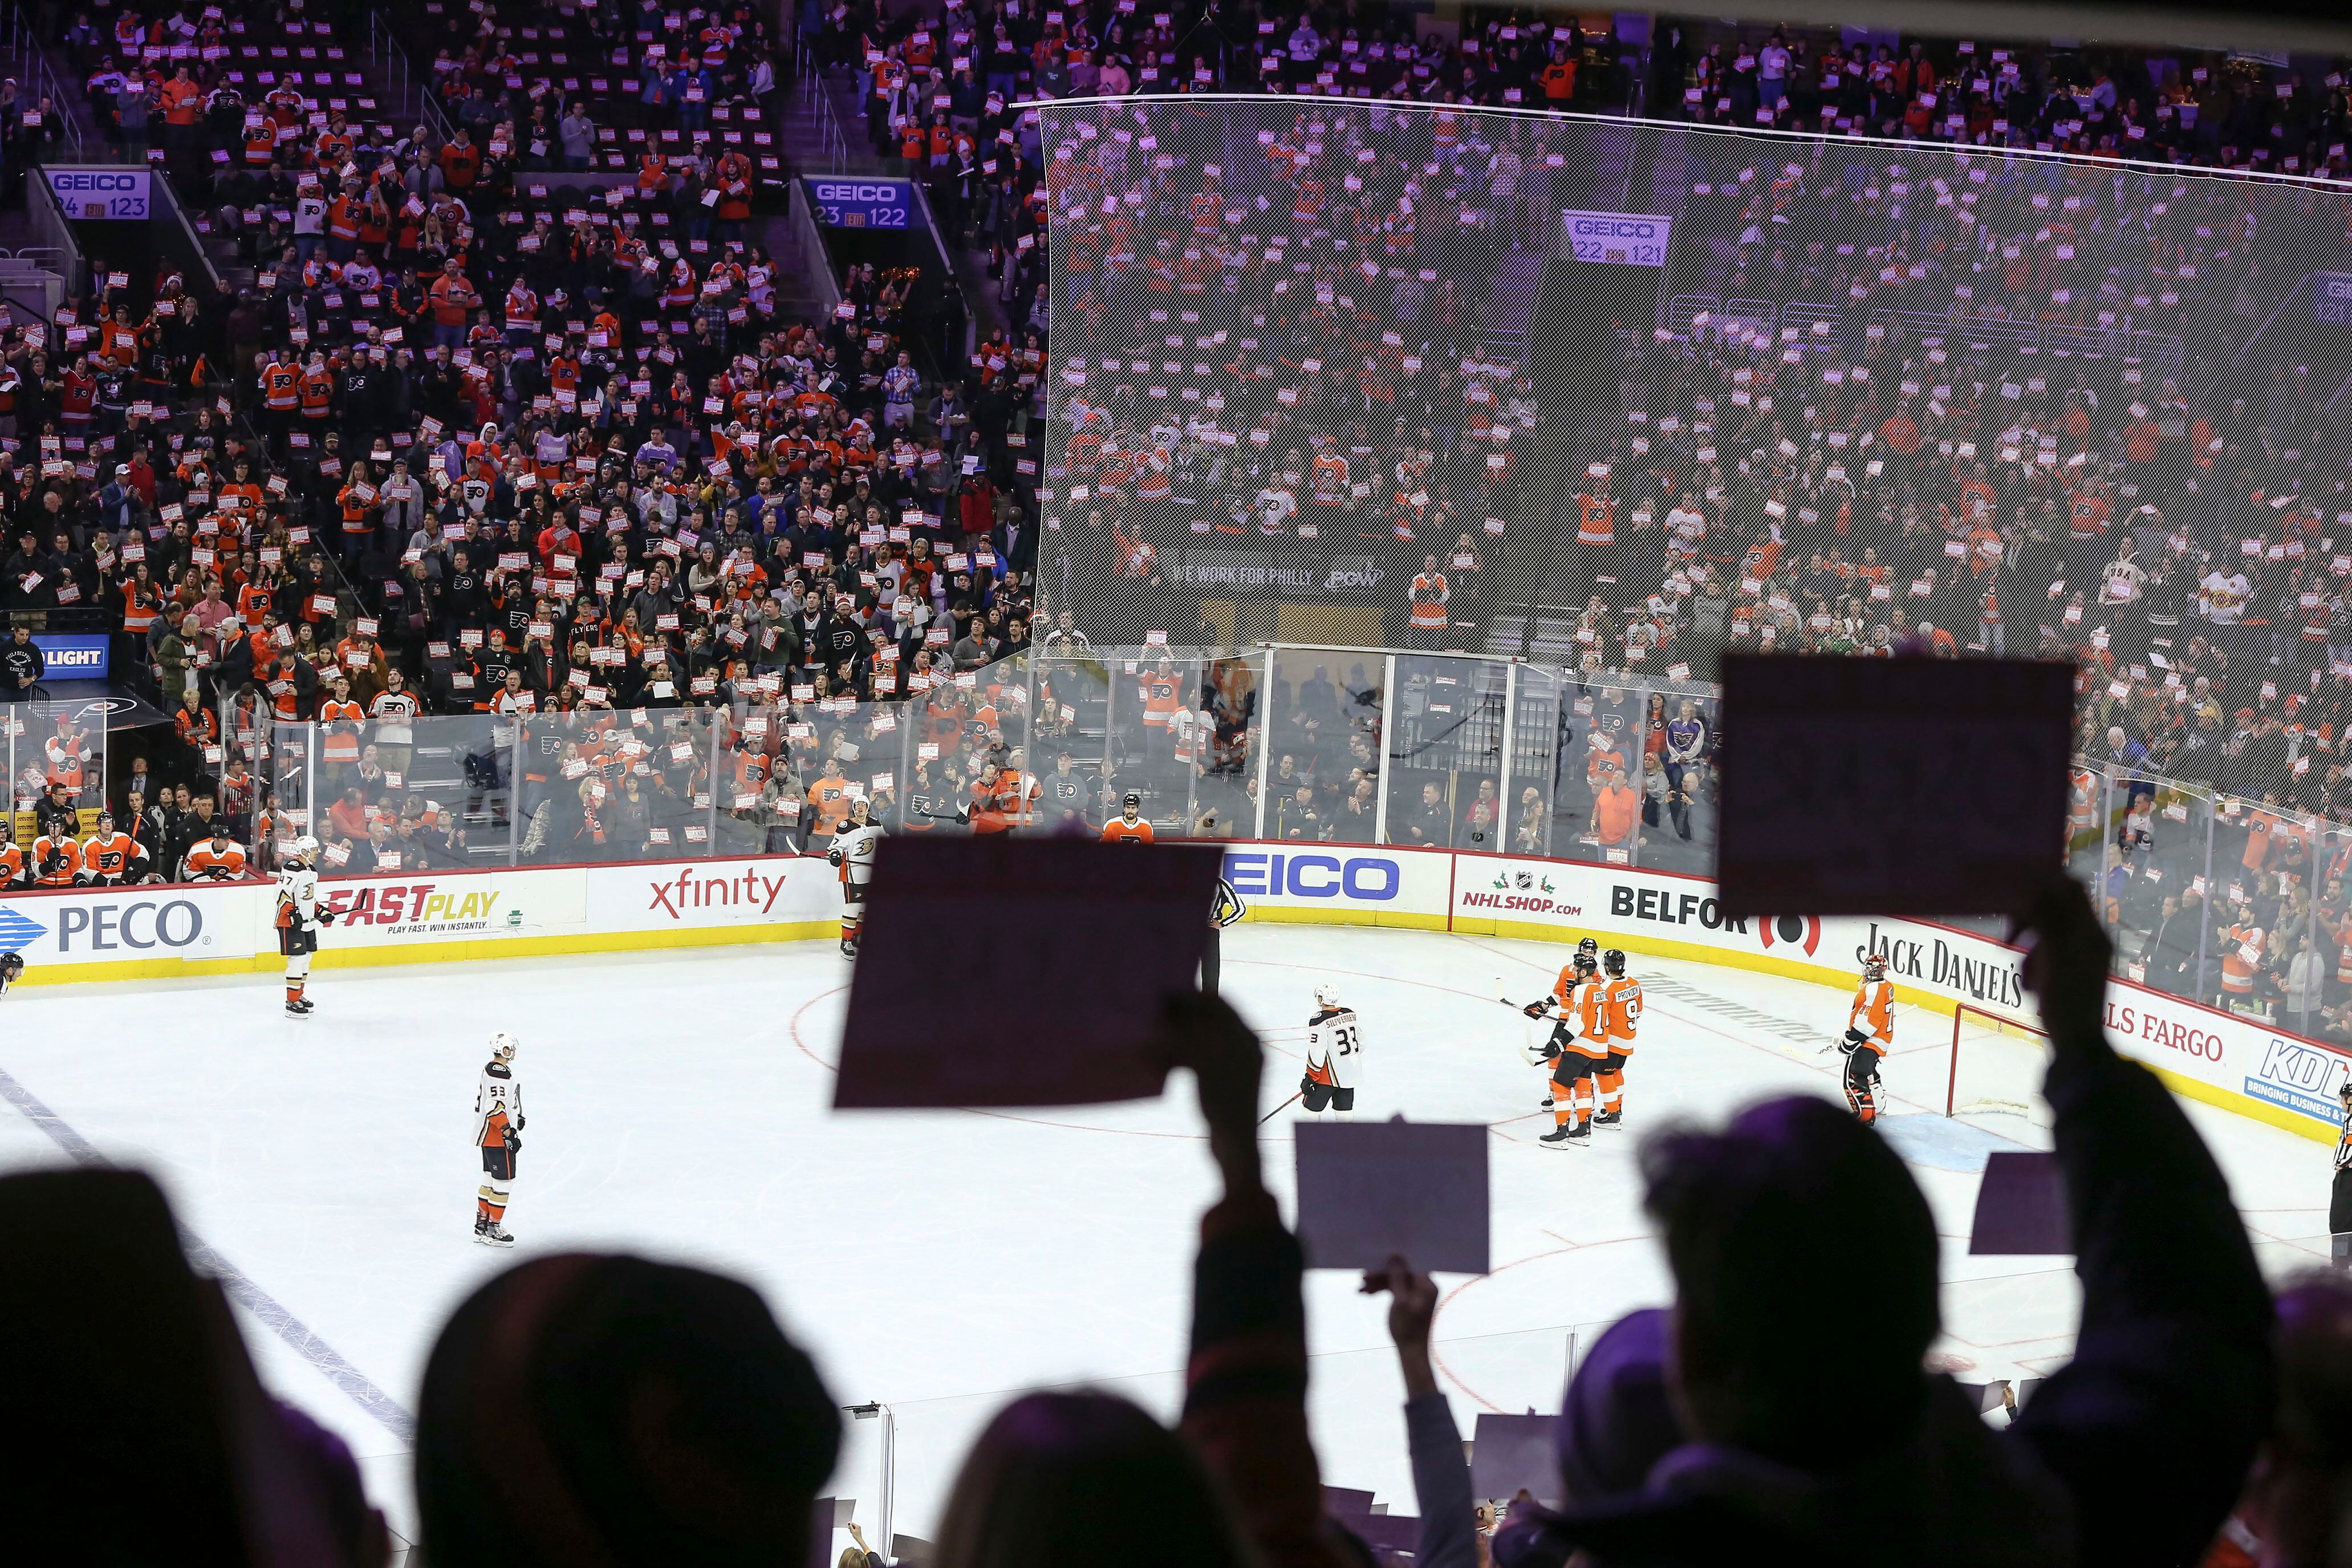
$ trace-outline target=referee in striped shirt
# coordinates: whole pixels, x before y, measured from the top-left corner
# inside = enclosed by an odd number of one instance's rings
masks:
[[[1228,880],[1221,876],[1217,879],[1209,918],[1209,934],[1201,966],[1200,992],[1206,996],[1217,996],[1221,965],[1221,931],[1243,919],[1246,908]]]
[[[2339,1269],[2352,1270],[2352,1077],[2348,1077],[2338,1089],[2344,1117],[2334,1158],[2335,1170],[2329,1212],[2329,1229],[2331,1233],[2331,1262]],[[1214,935],[1213,931],[1210,964],[1214,963]]]

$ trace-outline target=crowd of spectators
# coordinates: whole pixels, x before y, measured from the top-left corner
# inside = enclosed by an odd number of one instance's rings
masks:
[[[1115,1394],[1037,1393],[1010,1400],[965,1455],[927,1560],[935,1568],[990,1568],[1016,1562],[1318,1568],[1406,1560],[1423,1568],[1639,1562],[1698,1567],[1738,1558],[2015,1563],[2316,1562],[2345,1525],[2348,1292],[2340,1274],[2291,1279],[2273,1303],[2221,1173],[2173,1096],[2105,1040],[2105,942],[2082,889],[2063,881],[2021,914],[2035,940],[2027,976],[2053,1039],[2047,1085],[2084,1303],[2073,1356],[2031,1389],[1992,1403],[1926,1365],[1940,1330],[1937,1220],[1903,1163],[1876,1132],[1816,1096],[1765,1100],[1717,1128],[1664,1129],[1643,1146],[1639,1180],[1671,1274],[1672,1310],[1632,1312],[1596,1342],[1564,1389],[1548,1494],[1481,1500],[1431,1343],[1439,1290],[1401,1257],[1362,1277],[1363,1292],[1388,1296],[1418,1516],[1370,1513],[1368,1495],[1327,1485],[1309,1428],[1306,1258],[1262,1179],[1259,1042],[1225,1005],[1203,997],[1172,1005],[1159,1044],[1192,1078],[1221,1193],[1200,1224],[1182,1416],[1171,1430]],[[415,1485],[422,1552],[445,1565],[804,1561],[830,1555],[833,1520],[811,1515],[841,1452],[841,1408],[759,1294],[738,1280],[681,1264],[576,1252],[530,1259],[478,1285],[438,1331],[416,1406]],[[187,1538],[269,1542],[285,1560],[361,1568],[385,1561],[388,1541],[348,1448],[268,1394],[216,1284],[193,1271],[159,1188],[133,1173],[60,1170],[0,1180],[0,1298],[26,1363],[0,1397],[9,1423],[43,1431],[18,1468],[26,1499],[13,1529],[29,1549],[134,1562],[184,1550]],[[119,1507],[123,1468],[149,1477],[142,1508]],[[841,1568],[885,1568],[860,1532]]]

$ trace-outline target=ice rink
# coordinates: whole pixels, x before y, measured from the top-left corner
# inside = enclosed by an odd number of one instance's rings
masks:
[[[312,1020],[285,1019],[275,977],[16,990],[0,1005],[0,1059],[16,1109],[0,1111],[0,1164],[99,1157],[153,1172],[233,1281],[264,1376],[351,1442],[397,1531],[414,1535],[404,1435],[434,1333],[451,1308],[490,1272],[540,1251],[621,1247],[738,1272],[759,1285],[841,1401],[889,1406],[892,1530],[929,1537],[964,1445],[1012,1391],[1083,1382],[1122,1389],[1166,1416],[1179,1399],[1196,1222],[1214,1183],[1187,1081],[1156,1103],[1024,1113],[831,1114],[832,1068],[848,966],[825,942],[724,950],[320,972]],[[1361,1018],[1366,1048],[1358,1114],[1491,1125],[1495,1272],[1444,1279],[1436,1352],[1465,1437],[1478,1411],[1556,1410],[1573,1338],[1669,1292],[1641,1206],[1633,1156],[1643,1131],[1675,1116],[1712,1118],[1771,1093],[1839,1094],[1829,1041],[1845,1020],[1846,994],[1806,983],[1632,955],[1649,1008],[1627,1080],[1627,1130],[1565,1152],[1540,1148],[1542,1075],[1519,1055],[1530,1025],[1493,1000],[1497,976],[1517,995],[1541,992],[1569,951],[1554,944],[1388,931],[1249,924],[1226,934],[1224,991],[1269,1038],[1268,1107],[1297,1087],[1297,1044],[1318,978],[1333,977]],[[1948,1364],[1970,1380],[2044,1372],[2065,1358],[2077,1303],[2067,1259],[1969,1258],[1965,1238],[1984,1152],[2036,1136],[2021,1118],[1944,1119],[1951,1019],[1907,1008],[1899,1014],[1887,1128],[1929,1195],[1944,1232]],[[1349,1277],[1316,1273],[1307,1283],[1316,1436],[1328,1484],[1375,1489],[1395,1513],[1415,1512],[1382,1302],[1357,1298]],[[2326,1146],[2192,1103],[2274,1277],[2326,1258]],[[474,1244],[473,1089],[493,1029],[518,1033],[527,1138],[507,1226],[520,1240],[511,1255]],[[885,1421],[853,1420],[835,1489],[880,1546]],[[1266,1123],[1268,1181],[1286,1197],[1288,1111]]]

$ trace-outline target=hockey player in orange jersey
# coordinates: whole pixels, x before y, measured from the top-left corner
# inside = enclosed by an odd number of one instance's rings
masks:
[[[1151,844],[1154,837],[1152,825],[1141,817],[1141,800],[1139,793],[1130,791],[1123,796],[1121,815],[1106,825],[1100,837],[1102,842]]]
[[[1595,1126],[1620,1127],[1623,1125],[1623,1069],[1633,1052],[1644,1002],[1640,983],[1625,973],[1625,953],[1613,948],[1601,954],[1603,1017],[1609,1054],[1596,1073],[1599,1110],[1593,1119]]]
[[[1602,988],[1590,938],[1585,941],[1569,965],[1563,968],[1550,995],[1524,1008],[1528,1017],[1553,1017],[1555,1027],[1540,1056],[1549,1068],[1550,1094],[1541,1104],[1554,1111],[1555,1130],[1538,1141],[1548,1148],[1561,1149],[1590,1142],[1594,1076],[1609,1055]]]
[[[1849,1024],[1838,1046],[1846,1059],[1843,1081],[1846,1097],[1856,1116],[1864,1122],[1874,1122],[1877,1115],[1876,1091],[1879,1082],[1879,1066],[1892,1044],[1892,987],[1885,978],[1885,960],[1882,954],[1865,954],[1862,965],[1862,979],[1850,1010]]]

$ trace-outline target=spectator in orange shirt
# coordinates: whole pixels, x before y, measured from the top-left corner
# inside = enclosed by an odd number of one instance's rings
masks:
[[[468,129],[460,126],[452,142],[443,146],[438,160],[447,189],[461,195],[470,191],[477,182],[482,164],[481,152],[473,144]]]
[[[444,263],[441,276],[434,280],[428,291],[433,318],[434,342],[436,347],[446,347],[453,351],[465,345],[467,329],[473,312],[481,300],[464,273],[460,262],[453,258]]]
[[[1640,808],[1636,793],[1628,785],[1623,769],[1613,767],[1608,771],[1607,782],[1596,795],[1593,819],[1597,838],[1601,845],[1612,847],[1628,845],[1631,841]]]

